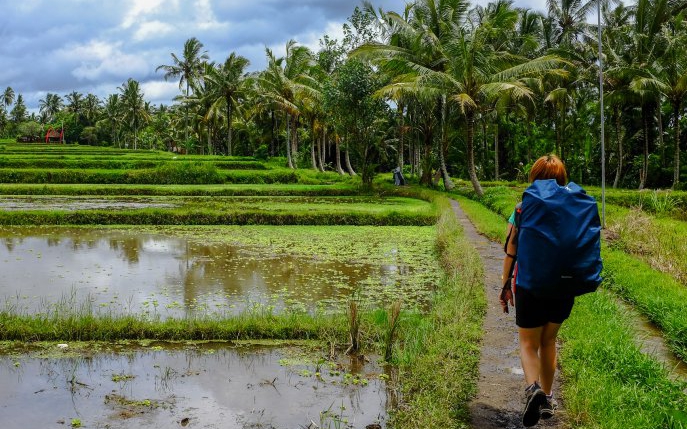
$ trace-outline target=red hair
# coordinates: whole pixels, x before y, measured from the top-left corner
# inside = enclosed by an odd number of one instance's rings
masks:
[[[536,180],[555,179],[560,186],[563,186],[567,184],[567,174],[564,163],[555,154],[550,154],[541,157],[535,162],[530,171],[529,177],[529,181],[533,182]]]

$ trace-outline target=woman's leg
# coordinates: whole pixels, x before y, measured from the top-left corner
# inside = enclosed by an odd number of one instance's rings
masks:
[[[561,325],[549,322],[542,328],[541,332],[539,356],[540,360],[540,381],[542,389],[547,395],[551,395],[553,382],[556,368],[557,355],[556,346],[556,337]]]
[[[528,386],[536,381],[540,381],[540,375],[542,367],[539,354],[545,326],[536,328],[518,328],[519,336],[520,352],[521,362],[525,376],[525,380]]]

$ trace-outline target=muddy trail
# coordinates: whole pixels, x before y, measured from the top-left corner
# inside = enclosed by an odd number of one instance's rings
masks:
[[[504,315],[498,303],[498,294],[500,290],[500,277],[503,260],[503,250],[500,244],[491,241],[477,232],[456,201],[452,201],[453,210],[464,228],[466,238],[474,245],[483,260],[485,276],[485,290],[487,297],[487,309],[484,324],[484,334],[479,367],[479,376],[477,388],[477,395],[470,405],[472,420],[472,427],[482,429],[508,429],[523,428],[521,421],[525,397],[524,392],[525,384],[519,356],[518,342],[514,311]],[[552,419],[539,421],[538,428],[562,428],[565,417],[563,406],[559,393],[560,380],[557,372],[553,390],[560,407]]]

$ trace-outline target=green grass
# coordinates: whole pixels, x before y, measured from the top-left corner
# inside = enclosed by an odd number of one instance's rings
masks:
[[[601,289],[596,293],[577,298],[571,318],[565,323],[561,333],[563,341],[561,363],[564,379],[563,392],[568,418],[573,427],[614,429],[637,428],[687,428],[687,420],[679,421],[678,410],[687,410],[687,397],[683,392],[687,385],[669,380],[666,369],[652,358],[641,352],[630,328],[632,321],[617,306],[612,295]]]
[[[481,332],[486,303],[484,294],[482,264],[476,251],[467,241],[447,199],[440,197],[441,215],[438,225],[437,243],[445,277],[436,296],[430,315],[404,328],[404,339],[401,362],[404,405],[393,417],[391,426],[399,428],[421,427],[430,428],[467,427],[470,419],[467,404],[476,392]]]
[[[346,196],[358,194],[357,188],[352,185],[340,183],[323,185],[319,184],[312,185],[294,184],[239,184],[205,185],[139,185],[115,184],[0,184],[0,195],[96,195],[103,196],[107,195],[132,196],[148,195],[167,196]]]
[[[153,159],[123,159],[120,157],[101,159],[82,158],[72,159],[38,158],[29,158],[23,157],[0,157],[0,168],[23,169],[138,169],[155,168],[167,163],[179,163],[188,162],[182,159],[172,160],[164,160],[159,158]],[[214,161],[206,160],[200,161],[194,162],[202,162],[210,164],[220,169],[233,170],[264,170],[268,168],[263,163],[256,161],[229,161],[221,160]]]
[[[671,275],[682,284],[687,284],[687,222],[668,217],[657,217],[638,209],[627,209],[609,204],[607,208],[608,217],[607,226],[611,238],[610,247],[634,255],[647,263],[655,269]]]
[[[604,249],[603,255],[605,268],[604,275],[607,279],[606,285],[620,296],[633,304],[654,323],[660,328],[670,347],[683,361],[687,362],[687,288],[669,275],[655,271],[648,264],[617,250]]]
[[[100,184],[188,184],[255,183],[259,184],[270,183],[295,183],[299,181],[299,177],[296,172],[288,169],[274,170],[219,170],[212,165],[205,163],[190,164],[186,163],[166,163],[158,167],[133,170],[109,169],[40,169],[36,168],[18,169],[12,169],[4,168],[0,169],[0,182],[6,183],[43,184],[77,184],[81,183]]]
[[[436,210],[430,203],[416,199],[397,197],[274,197],[150,197],[146,198],[120,197],[100,198],[96,200],[82,197],[66,197],[58,199],[45,196],[29,198],[14,197],[6,199],[4,204],[21,203],[34,205],[37,209],[11,210],[0,211],[0,225],[112,225],[119,224],[142,225],[150,224],[197,225],[225,224],[244,225],[431,225],[436,222]],[[172,208],[112,208],[72,209],[74,205],[81,203],[88,204],[90,200],[94,204],[138,203],[143,204],[171,204]]]

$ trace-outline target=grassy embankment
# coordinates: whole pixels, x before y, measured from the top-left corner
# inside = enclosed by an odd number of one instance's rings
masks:
[[[481,267],[477,254],[466,241],[445,197],[426,191],[406,190],[394,196],[390,189],[384,189],[384,197],[367,208],[368,212],[386,212],[398,223],[406,204],[409,218],[427,220],[427,203],[412,204],[397,197],[417,198],[432,202],[435,211],[428,213],[435,222],[438,216],[436,246],[444,273],[429,312],[402,311],[394,335],[390,340],[392,313],[389,309],[365,310],[360,315],[361,344],[366,349],[380,350],[393,343],[393,360],[400,365],[402,372],[400,377],[405,405],[394,416],[395,427],[454,427],[467,425],[467,402],[475,390],[484,302]],[[335,314],[313,314],[297,311],[275,314],[269,311],[251,311],[227,319],[197,318],[149,320],[142,317],[95,314],[87,305],[75,308],[65,301],[63,306],[55,306],[54,311],[40,315],[19,315],[6,311],[0,312],[0,325],[3,338],[24,341],[52,340],[57,341],[110,341],[122,339],[314,339],[331,346],[345,348],[348,343],[351,320],[345,309]],[[101,171],[93,175],[70,171],[59,173],[79,180],[75,185],[45,184],[47,171],[24,173],[21,180],[34,183],[2,185],[0,192],[16,195],[140,195],[182,196],[259,195],[357,196],[355,185],[329,174],[300,171],[297,177],[298,185],[264,186],[264,171],[242,170],[253,183],[244,187],[233,185],[205,185],[224,173],[198,163],[195,177],[210,172],[202,179],[183,177],[181,181],[163,177],[159,181],[149,170],[119,171],[110,177],[147,176],[137,185],[105,185],[81,184],[85,181],[100,181],[110,173]],[[84,148],[74,152],[76,158],[87,155],[108,157]],[[336,217],[319,200],[321,218]],[[7,152],[30,154],[32,148],[4,148]],[[178,168],[187,174],[189,163],[154,168]],[[378,203],[395,199],[403,203],[391,208]],[[290,203],[284,209],[294,211],[297,205]],[[61,153],[59,148],[50,147],[50,153]],[[180,185],[201,182],[202,186]],[[321,186],[322,182],[339,184]],[[30,215],[22,212],[17,218]],[[312,212],[313,206],[303,209]],[[122,156],[132,151],[122,151]]]
[[[687,409],[687,400],[683,392],[685,385],[671,380],[666,369],[653,358],[642,353],[634,333],[629,315],[617,306],[615,297],[608,291],[628,287],[630,279],[662,276],[647,266],[625,264],[627,256],[619,252],[604,248],[606,285],[596,293],[583,296],[577,299],[573,313],[561,332],[563,343],[561,362],[564,378],[563,397],[572,427],[609,428],[654,428],[658,427],[675,428],[685,427],[686,418],[679,410]],[[482,232],[497,241],[503,240],[508,215],[518,194],[518,190],[488,189],[484,201],[499,212],[491,211],[478,202],[461,197],[459,199],[467,214]],[[674,283],[671,289],[672,298],[683,292]],[[651,296],[659,293],[653,284],[649,282]],[[660,299],[666,304],[671,298],[665,296]],[[675,306],[684,306],[685,300],[680,300]],[[669,332],[663,330],[671,343]]]

